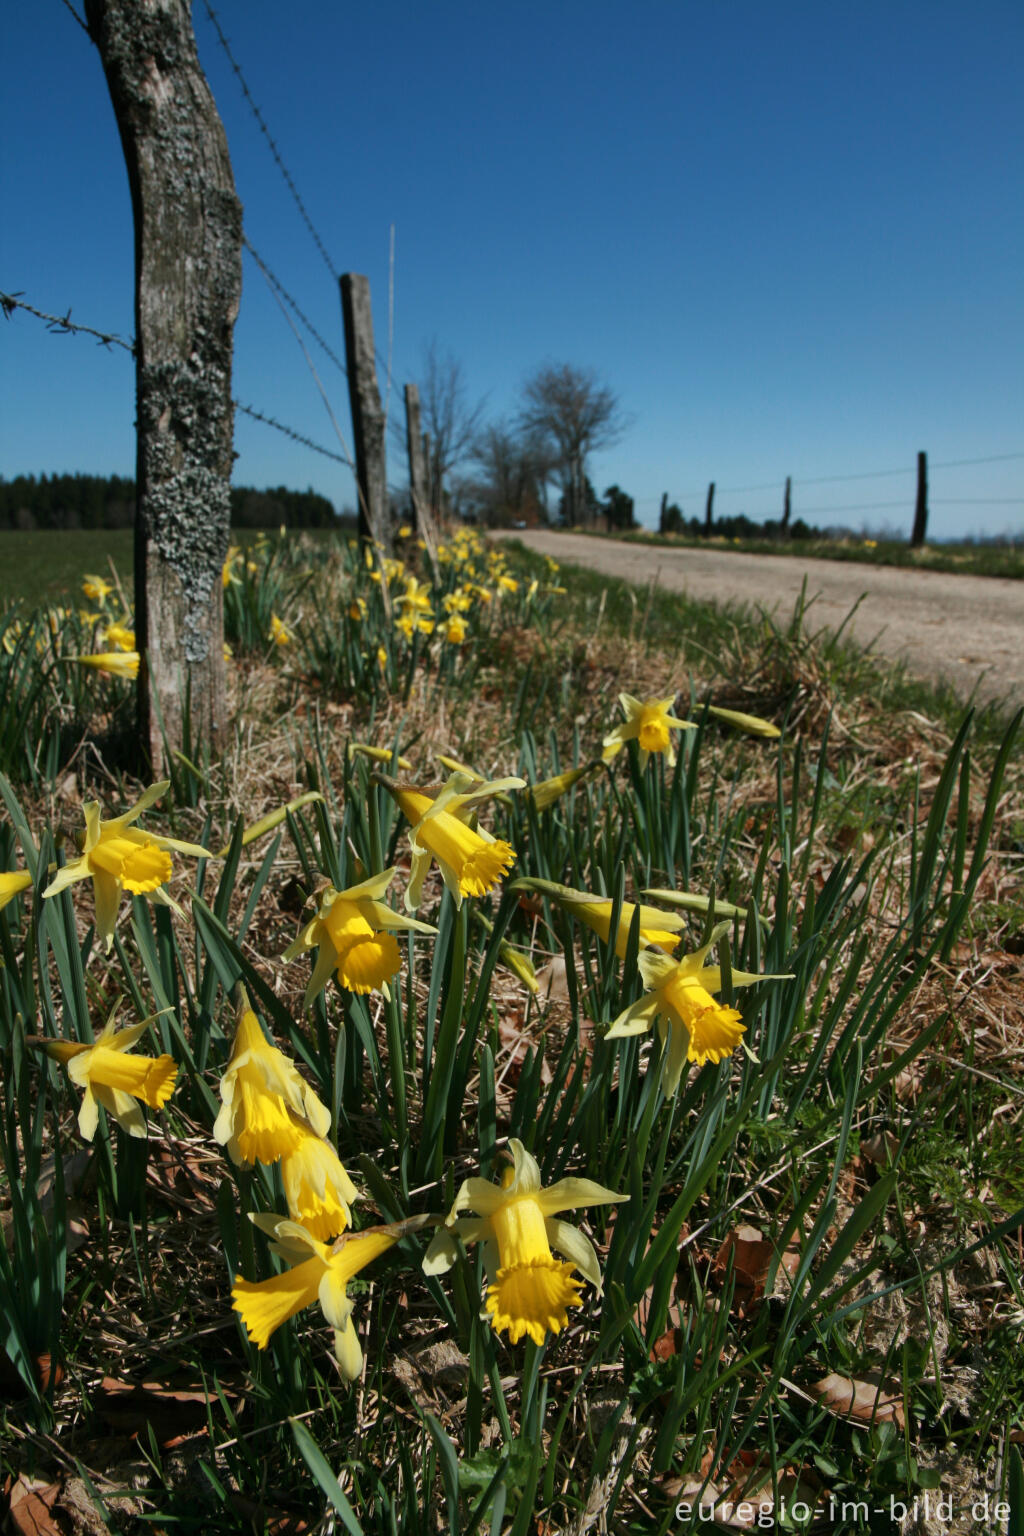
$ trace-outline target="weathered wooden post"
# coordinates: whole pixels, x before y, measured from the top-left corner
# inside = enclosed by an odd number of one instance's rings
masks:
[[[240,303],[242,210],[236,195],[225,134],[210,89],[199,65],[188,0],[84,0],[90,36],[99,49],[125,155],[134,214],[136,327],[137,501],[135,532],[135,626],[142,659],[138,691],[139,737],[157,775],[162,769],[165,748],[181,748],[185,700],[194,731],[215,746],[225,736],[226,712],[221,574],[229,543],[233,421],[231,382],[234,324]]]
[[[411,500],[415,527],[419,530],[427,512],[428,496],[426,481],[426,469],[418,387],[412,383],[404,385],[404,396],[406,416],[406,437]]]
[[[789,527],[791,512],[791,477],[787,475],[785,484],[784,503],[783,513],[781,523],[781,534],[783,538],[789,537]]]
[[[346,359],[353,428],[359,508],[359,538],[378,542],[389,550],[393,541],[386,486],[385,425],[377,378],[369,279],[360,274],[342,274],[340,283],[346,350]]]
[[[429,503],[425,449],[428,438],[421,431],[421,417],[418,387],[412,383],[404,385],[404,395],[406,414],[406,436],[411,499],[414,525],[424,543],[429,563],[435,579],[438,577],[437,550],[437,527]]]
[[[659,533],[664,535],[667,531],[667,517],[668,493],[664,492],[661,499],[659,517]]]
[[[713,507],[715,488],[715,482],[710,482],[707,494],[705,517],[705,531],[706,535],[710,536],[712,532],[713,522]]]
[[[925,541],[928,511],[927,459],[925,451],[920,451],[918,455],[917,492],[913,528],[910,543],[913,548],[921,547]]]

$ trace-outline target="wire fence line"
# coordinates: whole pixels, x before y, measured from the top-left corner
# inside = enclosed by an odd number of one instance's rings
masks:
[[[246,101],[267,143],[304,222],[323,260],[336,284],[339,279],[339,274],[328,252],[324,242],[316,228],[262,113],[252,94],[240,66],[235,58],[216,12],[209,0],[203,0],[205,10],[216,32],[220,43],[237,78]]]
[[[64,314],[52,314],[27,302],[20,293],[0,292],[0,308],[8,320],[19,309],[42,321],[50,333],[61,335],[83,334],[91,336],[108,349],[115,346],[135,356],[135,341],[73,320],[70,306]],[[321,456],[351,468],[351,461],[345,454],[332,450],[259,408],[235,399],[232,403],[240,413],[275,430],[300,445]],[[281,301],[290,306],[330,358],[347,378],[346,369],[245,237],[245,245]],[[876,470],[807,478],[791,477],[792,487],[844,483],[900,476],[913,477],[917,471],[910,465],[897,469]],[[812,516],[825,514],[905,509],[909,498],[894,500],[793,509],[800,515]],[[1024,459],[1024,450],[931,462],[930,470],[971,467]],[[1024,507],[1024,497],[968,497],[956,498],[928,496],[930,506],[990,505]],[[782,489],[784,476],[750,486],[716,487],[715,497]],[[681,494],[679,500],[704,497],[706,487]],[[658,505],[660,497],[637,498],[637,506]]]
[[[243,233],[243,245],[259,268],[265,279],[278,296],[286,303],[327,356],[347,380],[348,374],[346,366],[322,336],[311,320],[306,315],[293,297],[252,244],[247,234]]]
[[[119,346],[134,356],[136,352],[135,340],[128,340],[114,333],[100,330],[71,320],[71,307],[62,315],[50,314],[24,301],[20,293],[12,294],[0,291],[0,302],[5,318],[9,320],[14,311],[20,309],[45,322],[48,330],[56,334],[87,334],[96,338],[101,345],[108,347]]]

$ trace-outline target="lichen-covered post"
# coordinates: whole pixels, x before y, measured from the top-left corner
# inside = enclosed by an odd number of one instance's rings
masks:
[[[158,773],[164,760],[164,735],[170,750],[181,747],[186,706],[193,732],[215,746],[223,737],[226,721],[221,572],[229,544],[233,419],[231,384],[233,329],[240,302],[242,210],[234,188],[226,137],[197,54],[189,0],[84,0],[90,33],[100,52],[125,154],[134,213],[136,294],[137,498],[135,545],[136,630],[142,656],[138,698],[140,739]]]

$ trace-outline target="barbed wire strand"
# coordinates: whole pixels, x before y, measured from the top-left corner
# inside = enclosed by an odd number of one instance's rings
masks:
[[[346,366],[326,341],[311,321],[250,241],[247,234],[243,234],[243,245],[255,262],[268,282],[288,305],[323,351],[347,380],[348,375]]]
[[[321,445],[271,416],[236,399],[232,402],[235,408],[254,420],[272,427],[296,442],[323,456],[350,467],[349,462],[343,455]]]
[[[136,353],[136,342],[126,340],[115,333],[107,332],[72,321],[70,307],[63,316],[47,313],[24,301],[19,294],[10,294],[0,291],[0,305],[7,320],[16,309],[21,309],[47,323],[47,329],[56,334],[91,334],[104,346],[120,346],[132,355]]]
[[[354,465],[345,440],[311,358],[284,305],[289,304],[335,364],[347,376],[345,368],[249,242],[244,236],[246,247],[256,261],[305,356],[343,450],[340,455],[262,411],[236,400],[232,404],[246,415],[277,430],[312,451],[343,464],[355,473]],[[54,315],[26,302],[20,295],[0,290],[0,308],[8,320],[19,309],[44,322],[52,334],[88,334],[105,347],[117,346],[135,356],[135,341],[72,320],[70,307],[63,315]],[[796,509],[800,515],[897,509],[907,506],[907,498],[891,501]],[[846,482],[914,473],[912,468],[799,479],[792,477],[793,486]],[[930,469],[958,468],[1024,459],[1024,450],[930,463]],[[1024,506],[1024,498],[986,497],[946,498],[929,496],[929,506],[982,505]],[[750,487],[716,488],[716,494],[741,494],[755,491],[781,489],[781,479]],[[637,498],[637,505],[659,504],[660,497]],[[684,498],[704,495],[702,490],[682,493]]]
[[[76,21],[91,38],[91,34],[87,23],[78,13],[70,2],[70,0],[63,0],[63,3]]]
[[[230,45],[210,0],[203,0],[204,7],[215,29],[220,43],[237,78],[243,94],[261,130],[303,220],[314,242],[334,281],[339,281],[339,275],[298,191],[297,187],[282,157],[276,142],[233,54]]]
[[[356,478],[358,487],[358,478],[354,461],[343,433],[338,423],[328,397],[309,351],[282,300],[272,287],[271,291],[286,321],[303,353],[306,362],[322,400],[344,456],[344,460]]]

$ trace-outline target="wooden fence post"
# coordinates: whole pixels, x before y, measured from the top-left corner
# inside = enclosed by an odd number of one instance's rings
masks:
[[[664,492],[661,499],[659,518],[659,533],[663,534],[667,532],[666,523],[668,500],[668,493]]]
[[[426,467],[423,452],[423,439],[418,388],[414,383],[404,385],[404,394],[406,417],[406,437],[410,490],[414,524],[419,532],[427,509]]]
[[[221,572],[229,544],[233,422],[231,383],[234,325],[240,303],[242,211],[234,186],[225,133],[197,55],[189,5],[180,0],[84,0],[89,32],[100,53],[125,155],[134,214],[136,306],[137,505],[135,531],[135,626],[142,659],[137,696],[139,740],[157,776],[164,766],[164,736],[170,751],[183,747],[185,698],[194,735],[216,747],[227,733]]]
[[[437,558],[437,524],[430,510],[425,451],[427,438],[421,431],[421,417],[418,387],[412,383],[404,385],[404,395],[406,415],[406,435],[411,499],[414,525],[424,543],[429,563],[435,580],[439,577]]]
[[[364,275],[347,273],[341,276],[340,283],[359,504],[359,538],[379,543],[390,551],[393,543],[391,521],[387,500],[384,416],[378,387],[369,282]]]
[[[715,488],[715,482],[710,482],[707,494],[705,517],[705,533],[710,536],[713,524],[713,507]]]
[[[918,455],[917,492],[913,527],[910,545],[915,548],[922,546],[925,540],[928,510],[927,458],[925,451],[920,451]]]
[[[785,484],[784,505],[781,526],[782,537],[786,539],[789,535],[789,528],[791,512],[791,477],[787,475]]]

